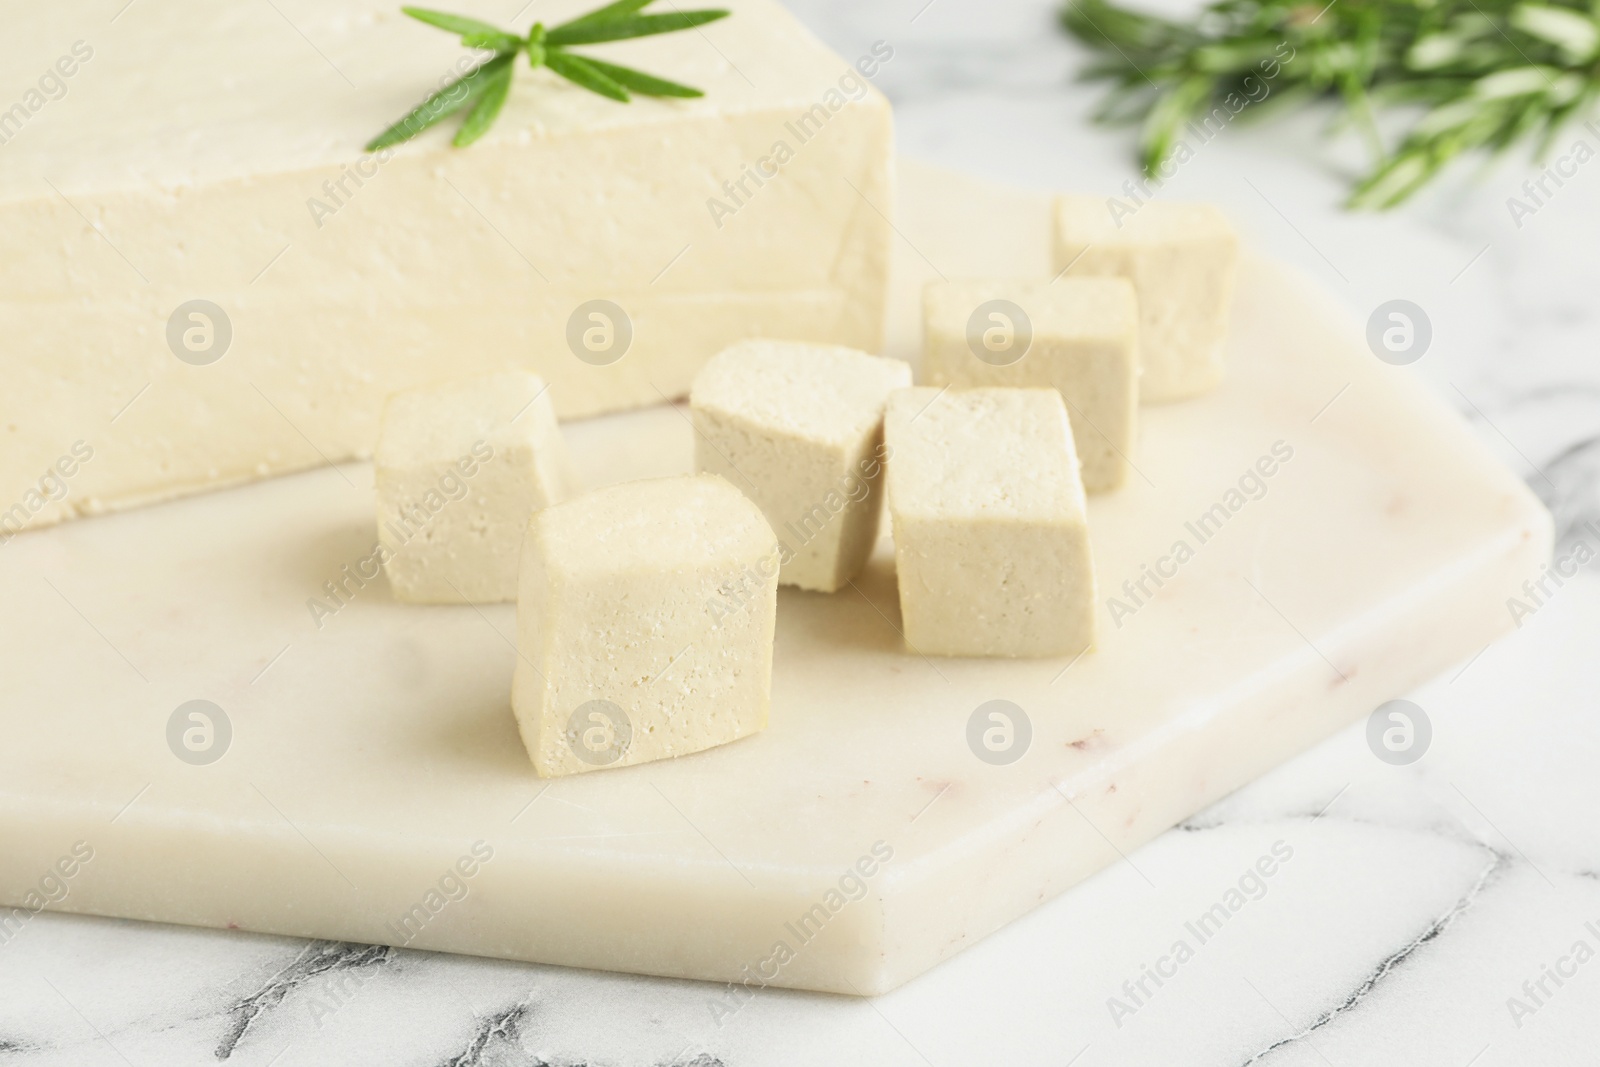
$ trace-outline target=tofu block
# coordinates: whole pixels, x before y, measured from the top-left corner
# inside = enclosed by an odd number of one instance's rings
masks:
[[[1095,588],[1084,495],[1064,401],[1055,389],[983,388],[960,391],[921,387],[897,391],[888,400],[885,429],[890,452],[887,480],[905,640],[912,651],[933,656],[1066,657],[1093,648],[1095,637]]]
[[[522,538],[532,512],[575,495],[578,487],[545,383],[533,374],[512,372],[450,382],[395,394],[385,405],[375,459],[381,557],[396,599],[416,603],[483,603],[515,600]]]
[[[911,367],[902,361],[872,356],[846,347],[751,339],[727,348],[708,363],[695,380],[690,399],[696,431],[696,469],[724,476],[757,504],[776,534],[783,554],[779,582],[821,592],[835,592],[859,573],[876,544],[882,507],[883,409],[890,391],[912,385]]]
[[[955,281],[930,283],[924,291],[924,371],[928,385],[964,387],[984,386],[1049,387],[1059,391],[1067,405],[1085,490],[1092,493],[1117,489],[1125,482],[1134,445],[1138,397],[1137,306],[1132,283],[1123,278],[1065,278],[1054,281]]]
[[[1154,200],[1126,211],[1103,197],[1063,196],[1056,201],[1054,245],[1055,270],[1069,270],[1069,277],[1118,276],[1131,279],[1137,294],[1140,319],[1139,352],[1141,365],[1140,398],[1147,403],[1171,402],[1199,395],[1217,386],[1224,374],[1224,348],[1237,269],[1238,245],[1234,230],[1221,211],[1212,205]]]
[[[538,775],[551,777],[682,756],[736,740],[764,729],[768,720],[779,560],[776,539],[756,505],[720,476],[704,474],[621,483],[534,514],[525,540],[518,603],[518,658],[512,687],[517,724]]]
[[[484,137],[464,150],[450,146],[464,111],[400,146],[368,154],[362,145],[478,59],[454,36],[404,16],[398,0],[273,3],[164,0],[91,13],[82,2],[23,5],[0,40],[0,69],[15,75],[0,99],[0,375],[6,399],[0,425],[0,509],[22,499],[77,441],[94,452],[62,494],[16,516],[28,528],[370,455],[386,396],[443,379],[522,369],[545,378],[563,420],[683,397],[703,361],[733,341],[759,333],[877,350],[882,345],[894,200],[891,107],[873,83],[889,47],[835,55],[775,0],[717,0],[732,16],[695,30],[585,47],[584,52],[703,90],[695,100],[637,96],[625,106],[520,62],[502,112]],[[604,0],[547,0],[472,11],[518,32],[581,15]],[[63,93],[38,91],[40,76],[60,77]]]

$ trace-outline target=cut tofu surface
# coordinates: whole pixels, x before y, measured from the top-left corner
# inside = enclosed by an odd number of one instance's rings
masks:
[[[932,282],[924,291],[924,368],[929,384],[958,386],[1046,386],[1056,388],[1067,403],[1085,488],[1089,493],[1115,490],[1125,482],[1135,447],[1138,395],[1138,309],[1133,284],[1123,277],[1066,277],[1054,279]]]
[[[378,529],[384,564],[396,599],[416,603],[482,603],[515,600],[522,534],[532,512],[575,495],[580,490],[543,381],[528,373],[511,372],[472,379],[455,380],[398,394],[386,403],[375,459]]]
[[[537,376],[524,372],[508,372],[453,380],[396,393],[385,404],[374,460],[380,467],[454,461],[479,440],[491,444],[521,442],[544,417],[554,418],[548,399],[548,385]]]
[[[825,446],[852,446],[881,423],[885,398],[891,390],[910,385],[910,367],[901,360],[873,356],[848,347],[753,339],[730,346],[707,363],[696,378],[690,397],[694,408],[743,422],[766,432],[807,439]]]
[[[5,336],[0,501],[17,501],[76,441],[94,452],[63,494],[24,509],[17,520],[29,528],[370,455],[386,396],[446,379],[515,370],[539,374],[563,419],[643,406],[684,395],[701,364],[736,339],[771,334],[872,349],[882,344],[893,207],[890,106],[855,64],[877,71],[883,57],[834,55],[773,0],[730,0],[731,16],[691,31],[587,46],[579,51],[696,86],[703,98],[612,101],[519,61],[504,109],[485,137],[465,149],[450,146],[459,115],[394,148],[367,154],[362,145],[483,56],[384,0],[140,1],[108,14],[76,0],[19,9],[0,48],[0,113],[0,335]],[[519,16],[519,33],[536,17],[549,25],[592,8],[592,0],[553,0]],[[468,2],[465,13],[500,23],[518,13]],[[37,88],[45,74],[67,86],[52,99]]]
[[[991,388],[962,391],[925,388],[899,391],[891,397],[885,431],[891,455],[888,478],[900,606],[907,648],[922,655],[1010,657],[1070,656],[1095,646],[1096,587],[1084,497],[1063,399],[1056,390]]]
[[[22,102],[28,113],[0,126],[8,164],[0,174],[0,201],[49,198],[46,176],[66,193],[159,188],[176,198],[194,185],[354,163],[365,143],[443,85],[489,55],[462,48],[459,36],[415,21],[387,0],[276,0],[271,4],[222,4],[201,0],[130,4],[121,13],[79,0],[33,5],[0,43],[0,99]],[[778,4],[762,0],[718,0],[734,14],[702,29],[577,48],[584,55],[641,68],[700,89],[706,96],[687,100],[637,96],[625,107],[520,61],[506,106],[477,148],[649,128],[666,131],[686,118],[710,120],[777,105],[804,112],[849,68]],[[599,6],[598,0],[544,0],[524,13],[480,0],[460,0],[448,9],[524,33],[535,17],[549,27]],[[74,70],[58,98],[39,93],[38,80],[65,58]],[[458,122],[451,118],[419,136],[421,147],[446,148]],[[621,147],[621,141],[601,140],[597,148]],[[318,192],[314,184],[293,205]]]
[[[537,773],[549,777],[678,757],[736,740],[766,728],[769,714],[778,571],[777,545],[759,509],[728,483],[712,474],[624,483],[535,514],[525,539],[518,602],[518,658],[511,697],[519,729]]]
[[[1187,400],[1216,388],[1225,373],[1224,350],[1237,271],[1238,240],[1223,212],[1211,205],[1154,200],[1135,205],[1112,198],[1071,195],[1057,198],[1054,213],[1054,255],[1056,271],[1070,277],[1114,276],[1128,278],[1135,287],[1139,308],[1140,399],[1148,404]]]
[[[533,530],[554,573],[573,576],[589,573],[617,573],[643,569],[690,568],[735,559],[748,562],[771,554],[775,549],[772,533],[756,507],[725,479],[710,475],[692,477],[651,479],[601,489],[535,516]]]
[[[1084,521],[1088,507],[1079,476],[1067,411],[1055,390],[994,388],[943,391],[919,386],[891,394],[886,416],[886,438],[892,450],[888,479],[891,508],[906,517],[995,518],[1069,518]]]
[[[883,410],[890,391],[911,385],[910,365],[845,348],[785,342],[749,341],[731,347],[710,361],[697,378],[691,394],[698,469],[724,475],[758,504],[778,537],[784,553],[780,582],[822,592],[834,592],[860,572],[876,543],[881,509]]]

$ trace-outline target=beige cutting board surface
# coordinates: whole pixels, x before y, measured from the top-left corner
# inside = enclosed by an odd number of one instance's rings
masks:
[[[1550,520],[1537,503],[1407,371],[1378,362],[1333,303],[1285,266],[1248,254],[1242,270],[1227,384],[1200,401],[1145,410],[1131,485],[1090,505],[1103,631],[1100,649],[1075,663],[924,659],[903,650],[888,542],[852,591],[780,594],[771,729],[705,755],[544,783],[531,773],[508,706],[515,613],[511,606],[415,608],[395,604],[378,578],[318,629],[306,603],[375,543],[370,467],[356,463],[30,534],[0,547],[0,901],[80,912],[425,948],[644,973],[864,993],[891,989],[1095,872],[1194,811],[1481,647],[1511,625],[1504,601],[1548,554]],[[906,164],[902,174],[891,354],[914,355],[919,286],[936,275],[1049,275],[1047,200]],[[567,426],[582,473],[594,484],[690,469],[692,433],[681,409],[666,406]],[[1004,766],[979,760],[966,740],[973,711],[992,699],[1014,702],[1032,725],[1026,754]],[[205,766],[181,761],[168,746],[168,719],[189,700],[213,701],[232,727],[224,756]],[[1121,591],[1182,541],[1194,554],[1139,605]],[[1255,499],[1229,493],[1276,443],[1293,450]],[[1189,525],[1219,502],[1227,513],[1203,541]],[[1115,594],[1136,611],[1114,622],[1105,601]],[[26,920],[27,911],[0,915],[0,936]]]

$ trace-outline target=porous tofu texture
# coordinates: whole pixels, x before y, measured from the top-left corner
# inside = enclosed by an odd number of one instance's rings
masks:
[[[1025,280],[950,281],[929,283],[924,292],[924,369],[928,384],[939,386],[1043,386],[1058,389],[1067,404],[1085,489],[1090,493],[1114,490],[1124,484],[1134,448],[1138,394],[1138,311],[1132,283],[1123,278],[1066,278],[1052,282]],[[1017,309],[1026,318],[1013,323]]]
[[[513,686],[513,705],[521,734],[538,775],[549,777],[685,755],[748,736],[768,724],[779,549],[772,531],[756,506],[725,479],[704,474],[639,481],[609,487],[534,514],[525,540],[518,606],[518,659]]]
[[[446,382],[393,395],[385,405],[375,457],[379,537],[385,566],[395,599],[417,603],[483,603],[515,600],[522,535],[532,512],[575,495],[577,484],[545,384],[531,373],[512,372]]]
[[[699,470],[720,474],[746,493],[761,508],[783,548],[780,582],[815,591],[834,592],[860,572],[876,543],[881,512],[882,416],[888,393],[911,384],[911,367],[902,361],[878,357],[845,347],[753,339],[731,346],[712,359],[696,378],[691,395],[696,434],[696,465]]]
[[[922,654],[1017,657],[1073,656],[1093,647],[1095,636],[1095,587],[1083,490],[1064,403],[1056,390],[993,388],[945,391],[926,387],[896,391],[889,399],[885,434],[891,453],[887,477],[904,633],[909,648]]]
[[[1182,400],[1211,390],[1224,374],[1224,348],[1237,269],[1238,243],[1234,230],[1221,211],[1212,205],[1154,200],[1138,205],[1101,197],[1063,196],[1056,201],[1054,252],[1056,271],[1067,271],[1069,277],[1118,276],[1131,280],[1137,292],[1140,320],[1141,400],[1154,403]]]
[[[523,63],[494,123],[468,153],[451,146],[464,111],[391,149],[365,154],[361,146],[479,58],[452,37],[404,16],[400,0],[62,2],[6,5],[7,31],[0,38],[0,336],[4,336],[0,508],[12,507],[73,442],[83,438],[97,454],[72,480],[72,492],[33,511],[31,527],[370,455],[386,396],[445,378],[524,369],[545,378],[563,419],[644,407],[684,394],[706,358],[734,340],[763,333],[873,349],[883,339],[895,189],[891,106],[871,78],[895,53],[889,41],[845,58],[824,46],[777,0],[715,0],[732,15],[704,29],[603,45],[596,54],[700,89],[695,99],[636,96],[627,107]],[[554,27],[605,0],[543,0],[535,7],[477,4],[475,15]],[[209,359],[203,374],[182,364]]]

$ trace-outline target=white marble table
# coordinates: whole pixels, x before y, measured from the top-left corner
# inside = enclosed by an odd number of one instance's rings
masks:
[[[1117,865],[906,987],[874,1001],[767,990],[719,1029],[709,1009],[717,990],[700,984],[94,919],[40,916],[0,947],[0,1063],[24,1065],[169,1064],[620,1065],[966,1064],[1443,1065],[1593,1062],[1600,1018],[1600,778],[1593,695],[1600,687],[1600,578],[1587,572],[1565,585],[1512,636],[1411,696],[1433,721],[1433,743],[1420,762],[1400,768],[1375,759],[1358,724],[1140,850],[1139,869]],[[1556,510],[1561,529],[1599,549],[1600,461],[1600,372],[1593,281],[1600,266],[1600,170],[1581,172],[1519,229],[1504,203],[1537,168],[1518,159],[1484,175],[1468,170],[1400,213],[1354,217],[1337,209],[1346,178],[1362,163],[1359,147],[1308,115],[1266,126],[1233,126],[1197,152],[1160,195],[1219,200],[1257,243],[1318,276],[1362,320],[1387,299],[1409,298],[1429,314],[1434,345],[1415,367]],[[1086,124],[1095,92],[1070,81],[1082,55],[1053,30],[1048,2],[802,0],[795,7],[827,42],[852,58],[881,38],[896,50],[876,80],[897,105],[900,150],[931,161],[1018,183],[1110,192],[1131,176],[1129,136]],[[1218,902],[1276,842],[1294,854],[1204,945],[1184,925]],[[1161,962],[1180,938],[1195,948],[1191,959]]]

